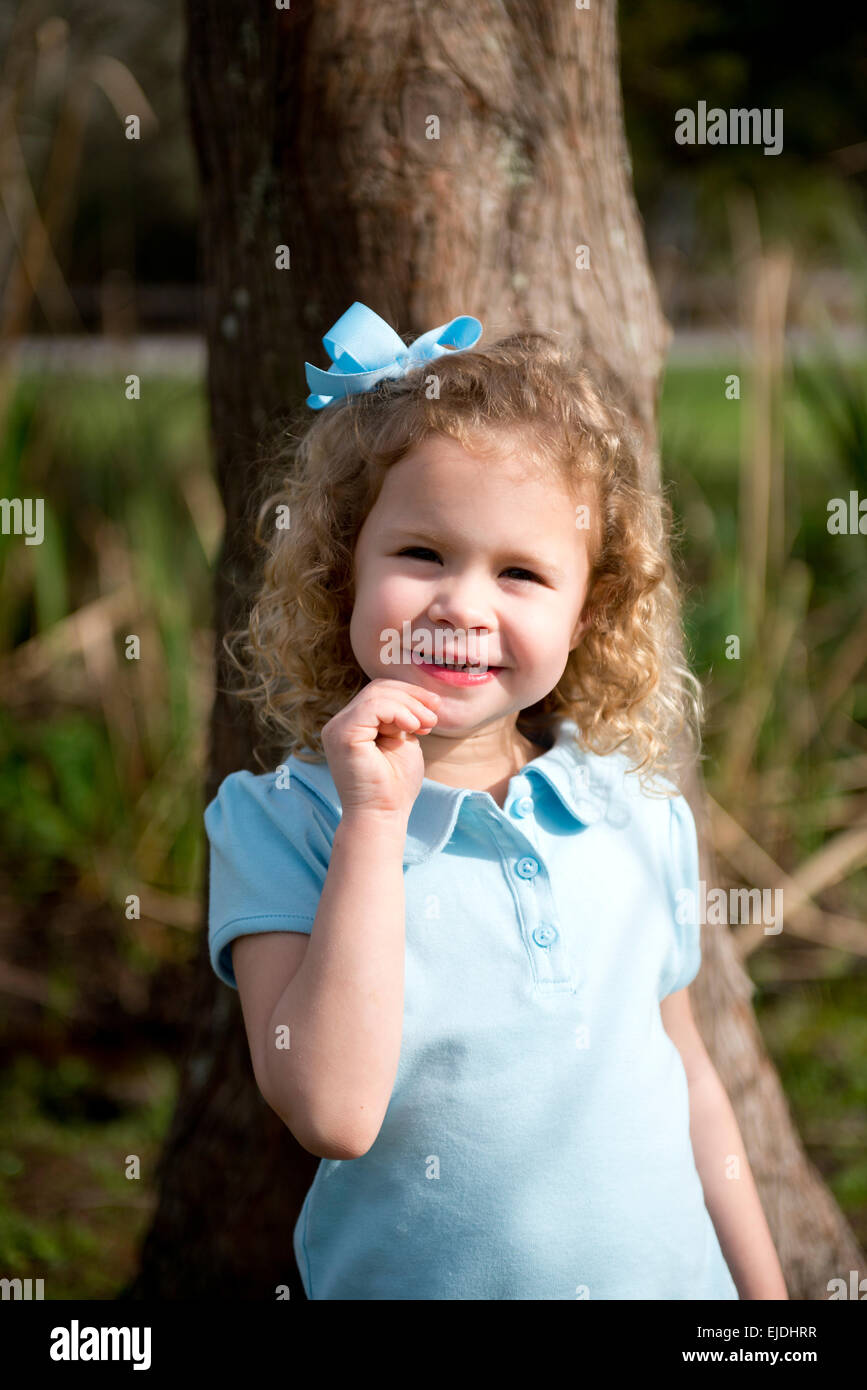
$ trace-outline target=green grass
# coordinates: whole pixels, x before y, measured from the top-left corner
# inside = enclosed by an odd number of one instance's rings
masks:
[[[44,1279],[45,1299],[112,1299],[134,1266],[139,1242],[149,1222],[155,1197],[153,1177],[161,1143],[171,1117],[176,1088],[174,1069],[167,1057],[139,1058],[136,1070],[126,1078],[112,1076],[106,1067],[72,1056],[47,1066],[30,1057],[20,1057],[0,1075],[0,1264],[5,1274]],[[141,1177],[129,1176],[135,1172],[130,1159],[139,1158]]]

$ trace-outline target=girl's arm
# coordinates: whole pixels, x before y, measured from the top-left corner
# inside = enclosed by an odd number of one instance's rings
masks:
[[[720,1245],[741,1300],[788,1300],[784,1277],[756,1187],[732,1106],[695,1026],[686,987],[662,1000],[661,1015],[666,1031],[680,1052],[687,1078],[690,1107],[690,1133],[697,1170],[702,1183],[706,1205],[715,1227]]]
[[[343,816],[335,831],[328,870],[310,935],[291,955],[301,963],[291,972],[286,964],[291,954],[268,933],[239,940],[233,958],[256,1077],[262,1095],[304,1147],[320,1157],[346,1159],[360,1157],[372,1145],[382,1125],[397,1074],[402,1036],[404,979],[404,902],[403,857],[407,823],[399,818],[356,812]],[[288,1026],[288,1048],[277,1042]]]

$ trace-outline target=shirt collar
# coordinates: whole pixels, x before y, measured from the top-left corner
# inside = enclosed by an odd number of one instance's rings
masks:
[[[564,808],[577,823],[587,826],[603,819],[615,828],[623,828],[631,818],[624,781],[625,759],[618,753],[601,756],[577,747],[578,728],[574,720],[562,719],[552,747],[523,768],[513,779],[518,785],[512,788],[518,795],[530,793],[533,778],[543,780],[558,798]],[[497,814],[502,814],[488,793],[464,788],[454,788],[425,778],[409,816],[403,865],[421,864],[441,850],[451,836],[464,800],[470,796]],[[291,778],[296,778],[328,803],[338,814],[342,813],[341,801],[326,761],[310,763],[293,756],[288,761]],[[521,791],[522,782],[527,782],[526,791]]]

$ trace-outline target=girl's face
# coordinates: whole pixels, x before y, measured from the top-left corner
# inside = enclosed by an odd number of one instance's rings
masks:
[[[472,455],[453,439],[433,434],[389,470],[379,496],[359,534],[354,557],[355,599],[349,638],[358,664],[369,678],[399,679],[439,693],[438,726],[421,741],[427,759],[438,741],[512,729],[517,714],[553,690],[588,622],[581,619],[591,568],[584,518],[564,485],[526,470],[518,445],[505,445],[490,458]],[[452,684],[418,661],[420,656],[481,662],[488,678],[473,684]],[[437,631],[443,646],[434,645]]]

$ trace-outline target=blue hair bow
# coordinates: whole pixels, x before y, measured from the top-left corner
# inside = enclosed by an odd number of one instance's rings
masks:
[[[370,390],[382,379],[400,377],[423,362],[435,360],[449,350],[466,350],[472,348],[481,336],[483,326],[475,317],[460,316],[419,336],[410,346],[406,345],[387,322],[360,302],[355,302],[333,325],[322,341],[333,363],[327,372],[305,362],[306,379],[312,393],[305,402],[311,409],[321,409],[335,399]]]

